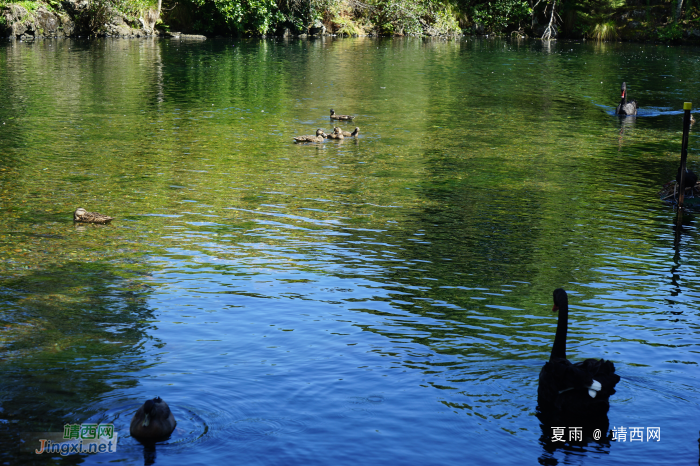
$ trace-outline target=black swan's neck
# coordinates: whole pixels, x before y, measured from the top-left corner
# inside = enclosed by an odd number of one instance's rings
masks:
[[[622,93],[621,98],[621,106],[623,106],[627,105],[627,100],[626,83],[623,83],[621,90]]]
[[[568,324],[568,304],[559,305],[558,318],[558,322],[554,342],[552,348],[550,360],[558,359],[556,358],[566,359],[566,344]]]

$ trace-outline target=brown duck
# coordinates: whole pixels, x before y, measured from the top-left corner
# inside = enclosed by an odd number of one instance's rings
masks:
[[[158,397],[151,400],[147,400],[137,411],[132,418],[130,425],[130,432],[131,436],[139,440],[148,441],[157,441],[167,439],[175,429],[177,423],[167,403]]]
[[[307,135],[294,137],[295,142],[301,143],[306,142],[323,142],[326,135],[322,129],[317,129],[315,136]]]
[[[355,117],[354,116],[346,115],[336,115],[333,109],[330,109],[330,118],[333,120],[351,120]]]
[[[334,132],[340,132],[342,133],[344,137],[357,137],[359,134],[359,127],[356,127],[353,132],[351,132],[345,131],[338,127],[334,127]]]
[[[96,212],[89,212],[82,208],[78,208],[74,213],[74,221],[79,222],[105,224],[113,220],[113,217],[106,216]]]
[[[326,135],[327,139],[344,139],[344,135],[342,131],[339,127],[334,127],[334,132]]]

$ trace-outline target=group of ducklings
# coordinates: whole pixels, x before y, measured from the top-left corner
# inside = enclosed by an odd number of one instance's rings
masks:
[[[333,133],[325,133],[321,128],[318,128],[315,135],[307,135],[294,137],[295,142],[300,143],[310,143],[322,142],[326,139],[343,139],[346,137],[357,137],[359,134],[359,127],[355,127],[354,132],[345,131],[338,127],[334,127]],[[348,115],[341,115],[335,114],[334,110],[330,108],[330,120],[343,120],[347,121],[355,119],[354,116]]]

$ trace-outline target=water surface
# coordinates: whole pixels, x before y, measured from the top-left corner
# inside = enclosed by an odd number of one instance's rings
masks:
[[[682,101],[698,101],[700,49],[653,45],[460,39],[455,41],[328,39],[317,40],[212,40],[194,43],[163,40],[54,40],[0,43],[0,311],[2,351],[0,389],[0,458],[7,463],[219,464],[235,457],[238,464],[626,464],[695,463],[698,459],[699,284],[696,215],[688,212],[677,230],[675,213],[655,193],[674,176],[679,158]],[[610,427],[660,427],[661,441],[554,444],[536,414],[537,375],[550,353],[556,324],[550,296],[556,286],[570,291],[569,358],[603,357],[612,360],[622,378],[610,403]],[[117,454],[53,458],[19,452],[20,432],[59,432],[64,423],[113,422],[121,437]],[[137,406],[158,394],[170,404],[179,423],[170,440],[148,450],[128,435],[128,423]],[[328,109],[356,115],[354,122],[335,123],[347,130],[360,126],[360,138],[296,146],[291,137],[333,127]],[[638,118],[612,116],[623,80],[641,108]],[[72,213],[78,206],[117,217],[110,226],[73,225]],[[689,166],[698,170],[698,138],[691,132]]]

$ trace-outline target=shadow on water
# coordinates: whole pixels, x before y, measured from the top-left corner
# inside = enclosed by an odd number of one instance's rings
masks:
[[[131,374],[151,364],[143,360],[143,343],[151,326],[146,322],[153,317],[145,302],[151,288],[146,282],[149,276],[141,271],[127,275],[124,270],[118,271],[108,263],[72,263],[5,280],[0,289],[0,317],[5,325],[2,336],[3,356],[0,364],[3,375],[0,385],[2,404],[0,415],[1,460],[14,464],[20,460],[22,464],[44,463],[45,458],[20,452],[21,432],[62,432],[64,424],[83,423],[100,408],[95,408],[115,390],[136,386],[137,382]],[[62,459],[72,464],[80,462],[79,455]]]
[[[672,297],[683,296],[683,291],[681,285],[681,275],[680,270],[684,262],[681,254],[682,250],[683,236],[686,235],[691,241],[694,221],[694,215],[686,209],[682,212],[677,212],[677,221],[672,224],[674,235],[673,248],[674,252],[673,259],[673,264],[670,270],[671,274],[671,283],[672,287],[670,293]],[[667,298],[668,303],[672,305],[679,304],[671,298]],[[676,315],[682,314],[683,310],[672,310],[671,312]]]
[[[594,415],[574,418],[563,418],[549,413],[537,412],[537,417],[540,421],[541,434],[539,441],[543,451],[537,462],[543,465],[555,465],[561,463],[555,456],[580,455],[585,451],[602,452],[608,452],[613,440],[606,408],[605,412],[600,412]],[[564,460],[560,461],[567,465],[568,461]]]

